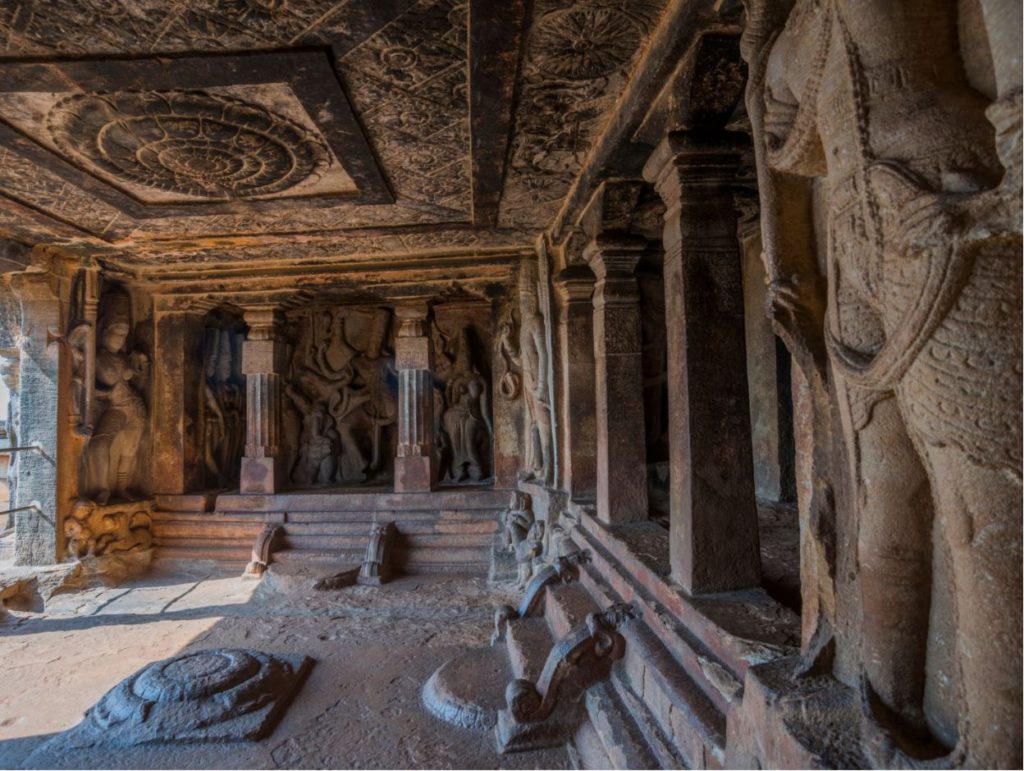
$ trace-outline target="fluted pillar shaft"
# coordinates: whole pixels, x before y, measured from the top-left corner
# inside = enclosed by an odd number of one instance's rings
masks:
[[[242,364],[247,387],[245,454],[242,459],[239,491],[249,493],[278,493],[286,483],[286,471],[280,442],[281,420],[281,375],[287,363],[287,345],[280,335],[280,312],[271,306],[245,309],[244,318],[249,327],[247,338],[243,344]]]
[[[399,386],[398,444],[395,461],[395,475],[394,488],[396,492],[429,491],[437,484],[437,463],[434,438],[435,431],[433,381],[433,353],[431,339],[427,333],[427,321],[428,307],[424,304],[397,305],[395,311],[399,326],[395,344]]]

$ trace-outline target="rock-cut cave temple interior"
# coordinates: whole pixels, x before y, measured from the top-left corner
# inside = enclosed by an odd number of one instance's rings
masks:
[[[1018,0],[3,0],[0,4],[0,376],[0,768],[1021,768],[1022,762],[1022,6]]]

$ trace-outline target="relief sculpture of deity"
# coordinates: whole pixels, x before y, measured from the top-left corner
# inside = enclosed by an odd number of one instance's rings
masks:
[[[520,278],[519,296],[521,320],[518,356],[513,363],[522,371],[522,391],[526,400],[528,424],[527,428],[524,476],[528,480],[548,481],[552,468],[551,403],[548,388],[548,357],[543,318],[540,313],[537,289],[532,271],[527,270]]]
[[[385,429],[396,422],[397,406],[393,383],[395,375],[392,357],[385,354],[384,347],[390,326],[390,312],[383,309],[355,312],[337,309],[315,311],[307,316],[294,355],[291,374],[284,392],[300,417],[301,427],[294,443],[297,452],[292,466],[291,481],[298,485],[323,484],[367,481],[383,472],[386,464]],[[362,317],[359,334],[352,334],[347,323],[356,313]]]
[[[864,740],[877,766],[908,766],[947,753],[941,763],[997,768],[1020,762],[1021,628],[1010,608],[1021,607],[1021,245],[1019,224],[994,192],[1003,175],[983,97],[968,85],[959,54],[956,3],[927,0],[798,0],[793,5],[751,0],[744,50],[752,69],[748,106],[757,141],[766,264],[773,318],[797,361],[822,350],[834,379],[857,524],[856,559],[863,625],[860,648]],[[957,725],[943,727],[927,707],[930,606],[936,579],[952,582],[955,674],[960,702]],[[813,203],[827,211],[826,256],[815,258],[806,212]],[[950,570],[940,572],[932,546],[947,551]]]
[[[206,329],[203,389],[203,443],[204,461],[209,478],[216,484],[223,487],[237,481],[237,475],[244,442],[245,389],[240,370],[240,347],[237,334],[228,329],[211,326]]]
[[[441,415],[441,427],[444,434],[441,445],[445,448],[442,459],[441,475],[457,482],[468,480],[481,481],[490,474],[490,449],[493,433],[490,412],[489,383],[473,363],[468,331],[464,327],[459,334],[454,362],[448,369],[444,390],[444,409]]]
[[[133,500],[135,496],[132,489],[141,442],[146,428],[148,413],[142,390],[149,373],[149,359],[143,352],[131,350],[127,345],[131,329],[130,302],[126,293],[110,292],[102,305],[99,321],[95,359],[97,419],[84,450],[80,491],[82,497],[102,505],[111,500]]]

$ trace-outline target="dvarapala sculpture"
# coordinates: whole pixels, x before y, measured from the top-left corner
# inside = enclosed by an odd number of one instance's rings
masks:
[[[986,767],[1021,763],[1021,628],[1013,609],[1021,606],[1021,265],[1019,154],[1004,152],[1012,189],[999,189],[1002,170],[984,98],[969,86],[960,57],[956,3],[925,0],[799,0],[795,3],[749,0],[744,52],[751,66],[748,103],[757,151],[765,257],[773,319],[807,378],[834,387],[856,517],[856,559],[862,616],[860,655],[865,711],[865,738],[875,764],[906,764],[937,726],[924,707],[932,580],[945,577],[952,583],[956,648],[953,678],[959,680],[959,718],[947,763]],[[950,573],[936,569],[932,528],[940,527],[939,549],[948,549]],[[822,210],[825,255],[816,256],[812,211]]]

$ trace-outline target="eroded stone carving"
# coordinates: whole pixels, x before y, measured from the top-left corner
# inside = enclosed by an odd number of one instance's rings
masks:
[[[513,680],[506,689],[507,709],[500,711],[497,723],[498,748],[501,753],[549,745],[560,740],[560,736],[547,736],[541,725],[552,713],[556,706],[560,687],[570,676],[589,685],[606,674],[611,663],[622,657],[625,640],[619,632],[620,626],[637,616],[637,610],[629,604],[613,605],[599,613],[590,613],[584,622],[570,632],[551,649],[537,683],[522,679]]]
[[[127,346],[131,330],[130,301],[128,295],[120,290],[110,290],[103,299],[98,330],[95,368],[96,380],[97,420],[83,454],[80,496],[103,505],[110,500],[131,500],[134,496],[132,489],[141,441],[146,428],[148,410],[142,394],[149,372],[149,360],[146,354]]]
[[[922,2],[903,4],[898,22],[888,2],[799,1],[792,8],[751,1],[745,53],[752,66],[748,107],[758,146],[764,246],[774,321],[806,375],[819,378],[826,361],[838,395],[838,410],[856,503],[858,579],[863,616],[861,667],[866,709],[865,737],[876,764],[917,763],[933,732],[954,748],[944,762],[984,766],[1020,764],[1020,657],[1005,654],[1021,647],[1021,629],[1016,617],[1001,610],[1021,603],[1021,275],[1019,217],[1019,185],[1010,196],[996,188],[1001,172],[982,98],[968,86],[958,54],[956,6]],[[958,726],[950,727],[924,707],[932,582],[945,577],[931,548],[933,526],[941,528],[940,548],[949,550],[955,610],[956,653],[960,698]],[[807,248],[809,225],[803,213],[811,201],[827,211],[827,255],[819,259]],[[807,179],[826,179],[827,196],[816,198]]]
[[[82,159],[119,178],[157,189],[207,199],[251,198],[287,190],[330,165],[329,151],[321,140],[294,122],[263,107],[227,95],[196,91],[159,91],[76,94],[65,97],[50,110],[46,125],[57,146],[70,157]]]
[[[284,534],[284,528],[279,524],[267,523],[257,536],[252,549],[250,561],[244,571],[245,575],[259,577],[265,573],[271,563],[273,551],[279,548]]]
[[[240,459],[244,450],[245,434],[245,384],[241,369],[241,354],[242,334],[229,327],[211,324],[206,327],[204,347],[204,377],[202,385],[202,428],[203,456],[209,482],[217,487],[228,487],[238,481]]]
[[[490,385],[473,361],[468,328],[463,327],[459,332],[454,358],[444,375],[444,408],[440,416],[442,439],[439,443],[444,449],[440,466],[440,476],[458,482],[469,480],[480,481],[491,475],[490,461],[493,432],[490,410]]]
[[[74,559],[82,559],[88,557],[108,557],[120,553],[149,549],[152,544],[152,520],[153,502],[102,504],[81,500],[76,502],[64,522],[64,533],[68,556]]]
[[[397,405],[394,390],[395,373],[393,358],[385,348],[391,325],[391,312],[385,309],[323,308],[305,312],[298,319],[300,330],[285,391],[291,405],[290,415],[286,416],[285,432],[293,452],[291,463],[291,481],[300,486],[362,481],[388,472],[387,464],[392,453],[385,431],[397,421]]]
[[[530,265],[523,263],[519,284],[519,295],[521,320],[518,359],[512,359],[522,372],[522,386],[527,408],[527,427],[524,475],[527,480],[549,481],[552,460],[551,411],[551,401],[548,387],[549,365],[543,318],[540,312],[535,272]]]
[[[579,579],[579,567],[592,561],[589,550],[579,550],[559,557],[551,564],[546,566],[531,579],[518,608],[507,605],[500,606],[496,609],[494,619],[494,630],[491,640],[493,644],[504,639],[507,625],[509,621],[533,615],[539,608],[549,586],[558,583],[570,583]]]
[[[371,530],[365,558],[360,569],[357,582],[362,585],[379,586],[390,581],[392,569],[390,556],[397,530],[393,521],[373,523]]]
[[[251,650],[213,649],[180,654],[148,665],[110,690],[87,714],[86,718],[66,735],[57,737],[55,741],[79,747],[102,745],[121,746],[182,741],[235,741],[260,739],[271,730],[312,666],[313,660],[304,656],[278,656]]]

